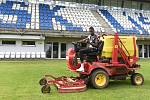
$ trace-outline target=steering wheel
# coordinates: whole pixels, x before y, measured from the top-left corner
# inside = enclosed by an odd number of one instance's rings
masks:
[[[101,35],[104,40],[104,36],[108,36],[105,34],[103,34]]]

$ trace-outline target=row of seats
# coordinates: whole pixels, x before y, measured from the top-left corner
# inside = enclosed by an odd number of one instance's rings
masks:
[[[0,28],[11,29],[21,29],[44,30],[57,30],[74,31],[78,31],[82,32],[85,31],[85,32],[90,30],[87,29],[91,26],[93,26],[96,30],[94,31],[99,32],[101,32],[99,31],[104,30],[99,22],[92,13],[91,10],[75,7],[59,6],[61,5],[53,4],[48,4],[38,3],[40,4],[32,3],[19,2],[8,0],[10,1],[6,0],[0,3]]]
[[[30,8],[31,4],[30,6],[25,4],[25,2],[23,2],[9,1],[3,0],[4,1],[0,3],[0,28],[12,29],[16,28],[14,29],[26,29],[26,24],[30,24],[31,22],[31,6]]]
[[[67,19],[67,21],[72,23],[73,26],[78,26],[82,27],[83,31],[88,31],[88,29],[91,25],[92,26],[94,27],[96,32],[100,32],[102,27],[101,28],[101,24],[99,22],[94,16],[90,10],[85,10],[73,8],[63,8],[62,10],[62,8],[55,13],[57,15],[63,16],[62,17],[65,19]]]
[[[108,10],[99,9],[98,12],[108,24],[109,25],[110,25],[112,29],[116,32],[116,31],[120,33],[127,33],[125,34],[129,33],[142,34],[150,34],[150,13],[148,12],[136,11],[133,10],[131,13],[131,11],[127,11],[120,9],[119,10],[107,9]]]
[[[27,58],[25,59],[35,58],[39,58],[37,59],[42,58],[46,58],[46,56],[45,52],[0,52],[0,59],[10,59],[8,58],[12,59],[16,59],[14,58],[19,59],[20,58],[24,59]]]

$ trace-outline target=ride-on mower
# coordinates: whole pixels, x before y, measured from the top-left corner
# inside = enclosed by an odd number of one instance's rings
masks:
[[[50,93],[50,85],[53,84],[56,86],[59,92],[74,92],[85,91],[87,87],[87,85],[92,85],[94,88],[99,89],[106,88],[108,85],[110,80],[125,80],[130,78],[132,85],[141,85],[144,83],[144,79],[142,75],[141,74],[136,72],[140,67],[141,66],[135,63],[138,61],[138,51],[136,43],[136,37],[134,36],[118,36],[118,32],[113,36],[104,36],[102,40],[103,41],[100,45],[101,48],[98,53],[94,53],[84,55],[84,67],[85,71],[83,72],[79,72],[75,71],[80,67],[80,61],[77,59],[78,57],[79,50],[82,49],[81,43],[73,43],[74,47],[74,50],[73,48],[69,48],[66,55],[67,65],[68,67],[71,71],[79,73],[79,77],[67,77],[63,76],[57,78],[51,75],[47,75],[39,81],[40,85],[42,85],[42,90],[41,88],[42,93]],[[53,80],[49,79],[50,77],[54,79]]]

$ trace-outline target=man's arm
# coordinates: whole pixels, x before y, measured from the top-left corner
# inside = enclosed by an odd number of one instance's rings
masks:
[[[85,43],[89,42],[88,41],[88,37],[79,41],[77,42]]]

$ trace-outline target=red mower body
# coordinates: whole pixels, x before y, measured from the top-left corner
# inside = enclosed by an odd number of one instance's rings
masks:
[[[105,62],[105,63],[100,60],[98,60],[95,62],[86,62],[86,61],[84,62],[85,72],[81,72],[80,74],[90,75],[92,72],[93,71],[97,69],[101,69],[108,73],[109,76],[120,75],[120,74],[123,75],[127,75],[130,71],[137,70],[138,70],[140,66],[137,64],[136,63],[138,60],[138,58],[136,54],[136,42],[135,38],[133,38],[134,48],[133,46],[134,50],[134,55],[131,57],[130,58],[127,56],[124,50],[125,50],[126,50],[127,53],[126,47],[122,44],[122,47],[120,47],[121,40],[120,40],[117,32],[114,37],[114,46],[112,52],[112,58],[110,62]],[[69,48],[71,49],[68,49],[66,56],[67,61],[67,65],[70,70],[74,72],[76,72],[76,68],[77,70],[80,66],[79,60],[78,62],[75,66],[74,61],[76,53],[74,50],[75,49]],[[126,63],[123,63],[119,62],[118,54],[119,55],[121,55],[121,59]],[[124,49],[123,51],[123,47]]]

